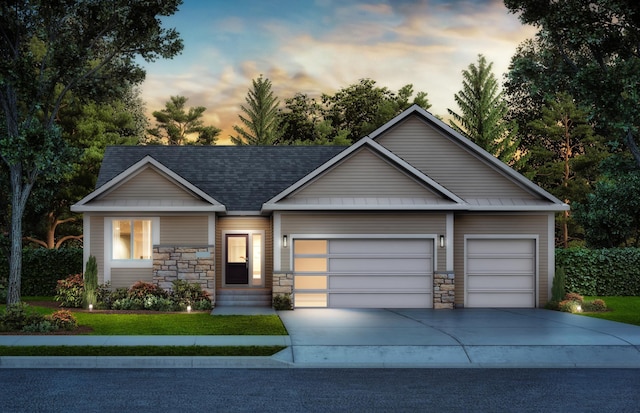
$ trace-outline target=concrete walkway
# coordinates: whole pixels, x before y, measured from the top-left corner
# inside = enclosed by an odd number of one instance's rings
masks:
[[[526,368],[640,368],[640,327],[559,312],[535,309],[465,309],[449,310],[391,309],[299,309],[277,312],[289,332],[288,336],[0,336],[1,346],[41,345],[281,345],[288,348],[271,357],[0,357],[0,368],[251,368],[334,367],[345,368],[388,367],[423,368]],[[218,313],[229,314],[230,309]]]

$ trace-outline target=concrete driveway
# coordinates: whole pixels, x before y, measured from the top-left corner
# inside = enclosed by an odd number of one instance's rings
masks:
[[[406,309],[297,309],[278,312],[290,335],[292,346],[280,356],[291,360],[298,367],[572,367],[629,367],[640,368],[640,327],[559,312],[537,309],[466,309],[444,310]]]

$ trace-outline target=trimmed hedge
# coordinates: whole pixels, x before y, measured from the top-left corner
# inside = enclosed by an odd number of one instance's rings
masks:
[[[592,249],[577,247],[566,249],[556,249],[556,268],[564,268],[566,276],[566,291],[591,296],[640,296],[640,249],[634,248]]]
[[[71,274],[82,273],[83,262],[83,252],[81,248],[62,248],[58,249],[32,248],[25,248],[23,251],[23,262],[21,286],[21,295],[26,296],[54,296],[57,280],[66,278]],[[8,258],[3,256],[0,260],[0,280],[8,280],[9,270]]]

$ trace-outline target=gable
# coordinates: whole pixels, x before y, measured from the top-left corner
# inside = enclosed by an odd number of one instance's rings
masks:
[[[417,116],[410,116],[375,138],[376,142],[382,145],[437,182],[470,203],[483,199],[511,199],[538,200],[542,198],[525,189],[516,182],[439,130],[422,120]]]
[[[104,202],[115,201],[138,200],[159,200],[161,199],[187,202],[196,200],[193,194],[188,192],[161,174],[154,167],[147,167],[135,175],[100,198]]]
[[[369,148],[363,147],[351,156],[335,166],[290,196],[288,200],[294,200],[328,198],[419,198],[432,203],[442,200],[442,196],[431,190],[376,154]]]

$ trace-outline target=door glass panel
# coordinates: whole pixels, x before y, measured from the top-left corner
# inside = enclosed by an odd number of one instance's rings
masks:
[[[247,260],[246,253],[247,249],[246,238],[243,234],[243,236],[228,236],[227,241],[227,263],[245,263]]]
[[[295,258],[294,263],[294,272],[327,272],[327,258]]]
[[[304,254],[323,255],[327,253],[327,240],[295,240],[295,253],[300,255]]]
[[[295,293],[295,307],[327,307],[327,293]]]
[[[262,234],[252,234],[252,275],[253,285],[262,285]]]
[[[327,277],[323,275],[324,276],[295,276],[295,288],[303,290],[315,289],[319,289],[323,290],[327,289]]]

